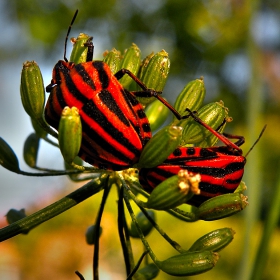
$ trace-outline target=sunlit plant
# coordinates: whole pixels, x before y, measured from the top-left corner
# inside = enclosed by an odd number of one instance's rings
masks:
[[[227,122],[231,121],[227,109],[221,101],[202,105],[205,95],[205,86],[202,78],[189,82],[178,96],[174,106],[177,112],[189,117],[179,120],[175,117],[170,121],[168,108],[153,97],[141,97],[137,100],[143,105],[152,130],[153,136],[144,147],[138,162],[123,170],[115,171],[85,164],[79,156],[83,138],[83,127],[79,110],[75,107],[65,107],[62,112],[57,131],[45,121],[45,88],[39,67],[35,61],[28,61],[23,64],[20,90],[23,107],[31,119],[34,131],[26,140],[24,146],[24,161],[37,172],[32,173],[21,170],[17,157],[10,146],[1,138],[0,143],[0,162],[3,167],[15,173],[28,176],[51,176],[66,175],[75,182],[87,181],[83,186],[61,199],[33,214],[26,216],[24,211],[10,210],[7,215],[8,226],[0,230],[0,240],[3,241],[21,233],[27,233],[35,227],[65,211],[97,193],[103,191],[103,195],[96,221],[86,232],[87,244],[94,244],[93,279],[99,279],[98,267],[99,239],[103,237],[100,225],[105,204],[111,188],[118,188],[118,232],[121,242],[127,275],[127,279],[154,279],[160,271],[176,276],[185,276],[203,273],[213,268],[219,258],[219,252],[232,241],[235,232],[229,228],[218,229],[199,237],[190,248],[186,249],[168,236],[156,222],[156,211],[164,211],[187,223],[199,220],[211,221],[224,218],[237,213],[246,207],[247,199],[243,194],[246,186],[241,182],[237,189],[229,191],[225,190],[225,194],[217,194],[210,198],[185,210],[185,205],[190,204],[194,196],[202,196],[199,185],[201,181],[200,174],[181,170],[175,175],[163,180],[152,190],[145,189],[139,181],[139,170],[157,167],[163,163],[177,147],[213,147],[218,139],[192,117],[197,116],[215,130],[222,132]],[[115,49],[104,53],[104,60],[114,74],[123,68],[128,69],[150,89],[161,92],[166,82],[170,66],[168,54],[163,50],[157,53],[152,53],[141,61],[141,50],[134,44],[123,54]],[[65,170],[58,170],[37,166],[37,157],[41,141],[46,141],[60,150],[65,162]],[[153,230],[157,230],[164,240],[177,250],[177,254],[162,261],[153,251],[153,244],[148,244],[147,235]],[[70,60],[75,64],[81,64],[87,61],[89,36],[81,33],[76,39],[72,39],[74,45]],[[134,261],[131,237],[140,239],[145,247],[139,260]],[[129,76],[124,76],[119,82],[130,91],[140,91],[139,87]],[[128,211],[131,222],[127,221],[125,214],[125,207]],[[131,205],[136,205],[139,209],[137,215]],[[79,278],[83,279],[82,273],[75,271]],[[49,135],[53,136],[57,141],[52,140]]]

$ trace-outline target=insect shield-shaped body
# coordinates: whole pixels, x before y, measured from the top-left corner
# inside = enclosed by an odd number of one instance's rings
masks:
[[[107,65],[101,61],[91,61],[75,65],[64,61],[59,61],[56,65],[53,72],[53,81],[54,85],[47,103],[45,111],[45,117],[47,122],[53,127],[57,129],[62,110],[66,106],[78,108],[82,122],[83,133],[82,146],[79,155],[88,163],[116,170],[125,168],[133,165],[139,157],[145,143],[150,139],[151,135],[149,123],[144,113],[143,109],[134,96],[124,89],[112,73]]]
[[[210,147],[205,148],[199,147],[179,147],[161,164],[155,167],[149,168],[142,168],[139,173],[140,184],[150,193],[159,184],[166,179],[174,175],[177,175],[180,170],[186,170],[191,173],[196,174],[200,174],[200,181],[199,185],[200,195],[195,195],[189,199],[186,203],[196,206],[213,197],[228,193],[233,193],[240,183],[244,172],[244,166],[246,162],[246,158],[242,155],[242,151],[240,147],[244,142],[244,137],[240,136],[218,133],[223,127],[228,118],[227,113],[227,108],[223,107],[221,103],[208,104],[199,110],[197,115],[187,109],[193,120],[188,123],[184,129],[192,128],[186,137],[192,138],[194,136],[203,136],[198,145],[205,144],[205,142],[210,143]],[[218,139],[225,144],[225,146],[213,147]],[[234,144],[230,139],[238,139]],[[202,118],[208,120],[207,122],[202,120]],[[211,126],[214,125],[215,129]]]
[[[231,151],[226,147],[218,147],[202,148],[196,147],[192,148],[184,147],[179,147],[160,165],[151,169],[145,168],[141,168],[139,175],[140,182],[144,189],[150,192],[160,183],[166,179],[174,175],[177,175],[180,170],[187,170],[187,171],[200,174],[201,178],[199,185],[200,191],[200,195],[195,195],[186,203],[196,206],[213,197],[224,194],[234,192],[240,183],[242,178],[246,161],[245,157],[236,151]]]
[[[47,90],[50,94],[45,109],[45,119],[51,126],[57,129],[62,111],[64,107],[76,107],[79,111],[82,123],[82,145],[79,154],[80,157],[90,164],[109,169],[116,170],[121,170],[130,167],[137,162],[144,145],[151,137],[150,126],[142,106],[137,100],[134,95],[123,87],[118,80],[126,73],[134,79],[133,74],[123,69],[119,71],[114,75],[107,64],[101,61],[92,61],[93,51],[93,46],[90,39],[86,43],[88,50],[86,61],[78,64],[68,61],[64,54],[64,61],[60,60],[54,67],[51,84],[47,86]],[[78,12],[76,12],[68,31],[65,43],[65,50],[68,34]]]

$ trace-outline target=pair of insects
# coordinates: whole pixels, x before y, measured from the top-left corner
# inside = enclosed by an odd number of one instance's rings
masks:
[[[61,112],[65,106],[77,107],[81,116],[83,132],[82,137],[82,143],[79,156],[87,162],[98,167],[113,170],[122,170],[133,166],[138,161],[143,148],[152,136],[149,123],[142,106],[135,97],[155,97],[171,110],[176,117],[180,119],[191,116],[199,123],[219,138],[226,146],[220,147],[201,148],[197,147],[191,148],[182,147],[178,148],[160,165],[154,168],[141,169],[139,175],[141,183],[146,190],[150,191],[166,178],[178,174],[179,169],[186,169],[191,172],[201,174],[201,180],[200,184],[201,194],[193,198],[191,204],[198,205],[210,198],[222,194],[232,192],[236,189],[242,178],[246,161],[239,146],[244,143],[244,138],[238,136],[222,135],[201,121],[196,115],[189,111],[187,116],[182,116],[168,103],[160,96],[161,92],[147,88],[137,77],[124,68],[113,74],[107,64],[101,61],[92,61],[93,55],[93,46],[91,41],[87,42],[88,49],[87,62],[76,64],[68,61],[66,57],[66,46],[71,27],[77,15],[77,10],[68,29],[65,43],[64,60],[60,60],[54,67],[51,82],[46,89],[50,93],[45,110],[45,119],[53,127],[58,129]],[[130,92],[123,87],[118,80],[127,74],[143,89],[140,91]],[[239,139],[236,143],[231,142],[228,137]]]

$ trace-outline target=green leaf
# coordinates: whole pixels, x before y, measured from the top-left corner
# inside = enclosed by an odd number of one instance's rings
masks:
[[[26,140],[24,145],[24,149],[23,153],[24,159],[27,165],[33,168],[34,167],[36,166],[37,159],[39,147],[40,137],[35,133],[31,133]]]
[[[19,163],[16,155],[10,146],[0,137],[0,164],[5,168],[13,172],[19,173],[20,171],[19,167]]]

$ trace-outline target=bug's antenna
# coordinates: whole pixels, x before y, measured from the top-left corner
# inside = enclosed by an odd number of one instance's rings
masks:
[[[259,136],[255,142],[246,154],[245,157],[247,157],[250,152],[251,152],[254,147],[258,142],[262,136],[267,126],[268,125],[265,125],[262,130]]]
[[[65,40],[64,56],[64,61],[67,62],[68,62],[68,59],[66,57],[66,52],[68,37],[70,33],[72,26],[75,20],[78,13],[78,9],[77,9],[68,28],[67,34]]]

